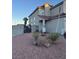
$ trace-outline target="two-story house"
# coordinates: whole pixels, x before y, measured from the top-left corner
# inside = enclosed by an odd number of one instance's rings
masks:
[[[29,22],[31,26],[32,32],[36,31],[37,30],[40,32],[57,32],[62,34],[63,33],[67,30],[65,30],[66,28],[66,1],[65,0],[61,2],[54,6],[50,5],[51,4],[46,3],[43,5],[36,8],[29,16]]]
[[[44,20],[37,15],[41,15],[46,16],[44,15],[49,16],[50,14],[50,8],[52,8],[52,6],[47,3],[45,3],[45,4],[36,8],[29,16],[29,21],[31,25],[32,32],[33,32],[37,29],[40,31],[42,31],[43,25],[44,24],[40,22],[40,20]]]

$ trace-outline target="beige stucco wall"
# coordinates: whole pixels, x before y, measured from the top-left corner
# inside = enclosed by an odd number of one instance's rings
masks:
[[[40,10],[37,10],[36,12],[29,17],[29,21],[32,27],[32,32],[35,31],[35,26],[38,26],[39,27],[39,31],[43,30],[42,29],[43,24],[38,21],[40,20],[44,20],[42,18],[38,17],[38,16],[40,12]],[[58,14],[59,14],[59,8],[61,8],[61,9],[60,13],[64,13],[62,12],[66,13],[66,2],[63,2],[65,3],[61,5],[56,7],[57,8],[53,8],[51,11],[49,6],[47,9],[47,6],[44,10],[44,14],[47,16],[54,16]],[[57,25],[58,19],[53,19],[55,20],[48,21],[46,24],[46,31],[49,32],[55,32],[56,31],[56,27]],[[65,31],[66,26],[65,28],[66,22],[66,18],[64,17],[65,18],[60,18],[58,30],[59,34],[60,33],[63,31]],[[35,17],[35,21],[34,19]],[[35,23],[35,24],[34,25],[34,23]]]
[[[63,12],[66,13],[66,0],[64,0],[63,7]]]
[[[50,8],[51,8],[47,3],[45,6],[45,16],[50,16]]]
[[[46,25],[46,31],[51,33],[52,32],[56,32],[56,28],[58,23],[58,20],[60,20],[59,23],[58,27],[57,32],[62,33],[62,30],[64,32],[66,28],[66,18],[61,18],[59,19],[55,19],[47,22]]]
[[[39,13],[38,9],[34,14],[32,14],[29,18],[31,25],[39,25],[38,24],[38,11]],[[34,20],[34,18],[35,18],[35,19]],[[36,24],[34,24],[34,23],[35,23]]]
[[[39,11],[37,10],[36,12],[29,17],[29,21],[31,25],[32,32],[36,31],[35,30],[35,26],[39,26],[39,20],[38,15]]]
[[[52,9],[51,12],[51,16],[55,16],[55,15],[59,14],[59,8],[61,8],[60,14],[61,13],[63,13],[63,4],[57,7]]]
[[[49,32],[56,32],[56,29],[58,22],[59,19],[59,23],[58,27],[57,32],[62,33],[66,31],[66,17],[63,18],[55,19],[47,22],[46,25],[46,31]],[[56,7],[57,8],[53,8],[51,11],[51,16],[55,16],[55,15],[59,14],[59,8],[61,8],[60,14],[61,13],[66,13],[66,5],[64,1],[64,4],[61,5]]]

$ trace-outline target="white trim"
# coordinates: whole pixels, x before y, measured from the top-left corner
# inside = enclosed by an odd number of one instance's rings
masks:
[[[46,32],[45,21],[43,18],[43,25],[42,32]]]

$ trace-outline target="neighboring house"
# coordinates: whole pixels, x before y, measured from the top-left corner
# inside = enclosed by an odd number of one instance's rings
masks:
[[[50,32],[48,33],[53,32],[57,32],[63,34],[66,30],[65,31],[66,27],[66,1],[65,0],[61,2],[54,6],[50,5],[51,4],[45,3],[45,4],[41,6],[36,8],[29,16],[29,22],[31,26],[32,32],[37,31],[35,30],[39,30],[39,32]]]

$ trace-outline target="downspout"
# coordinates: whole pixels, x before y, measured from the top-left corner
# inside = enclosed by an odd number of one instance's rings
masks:
[[[61,5],[59,8],[59,13],[58,20],[56,28],[56,32],[58,32],[58,29],[59,25],[60,17]]]

